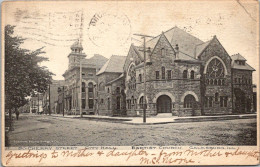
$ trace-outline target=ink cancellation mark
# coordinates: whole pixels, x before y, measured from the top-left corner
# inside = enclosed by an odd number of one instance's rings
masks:
[[[91,42],[95,45],[99,47],[106,46],[121,46],[123,45],[130,39],[131,35],[131,26],[129,18],[124,14],[117,13],[113,13],[101,12],[100,13],[96,13],[91,19],[88,26],[88,36]]]

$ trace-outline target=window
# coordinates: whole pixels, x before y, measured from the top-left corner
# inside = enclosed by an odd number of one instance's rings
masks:
[[[117,97],[117,109],[120,109],[120,97]]]
[[[94,76],[93,73],[88,73],[88,76]]]
[[[213,107],[213,97],[208,97],[209,101],[208,100],[209,107]]]
[[[82,77],[86,76],[85,75],[85,73],[82,73]]]
[[[162,79],[165,79],[165,67],[162,67]]]
[[[86,100],[84,99],[82,99],[82,109],[85,109],[86,104]]]
[[[158,81],[159,77],[159,71],[156,71],[156,78]]]
[[[222,83],[221,79],[218,79],[218,85],[221,85]]]
[[[227,107],[227,105],[228,97],[226,96],[221,96],[220,99],[220,107]]]
[[[142,82],[142,74],[139,74],[139,81]]]
[[[217,93],[215,93],[215,100],[217,103],[219,96],[219,94]]]
[[[171,79],[171,72],[173,71],[169,70],[167,72],[167,79]]]
[[[145,96],[142,96],[139,101],[140,108],[143,109],[144,109],[145,104],[144,97]]]
[[[164,57],[165,55],[165,49],[163,47],[161,50],[161,56]]]
[[[110,89],[108,87],[107,89],[107,93],[110,93]]]
[[[183,73],[183,78],[185,78],[186,80],[187,76],[187,70],[184,70]]]
[[[241,79],[239,77],[238,79],[238,83],[240,84],[241,83]]]
[[[217,85],[217,79],[214,80],[214,85]]]
[[[194,96],[193,96],[189,94],[190,95],[185,96],[184,101],[184,108],[192,108],[194,106],[195,100]]]
[[[234,82],[237,83],[237,78],[235,78]]]
[[[92,94],[93,90],[93,83],[91,81],[88,85],[88,92],[90,93],[91,92]]]
[[[108,98],[107,101],[108,110],[110,110],[110,98]]]
[[[105,103],[104,102],[103,98],[102,100],[101,98],[101,104]]]
[[[120,87],[117,87],[116,89],[116,93],[120,93]]]
[[[103,82],[102,81],[99,85],[99,91],[104,91],[105,90],[105,86]]]
[[[134,65],[131,65],[130,69],[129,67],[128,75],[130,78],[128,82],[129,89],[135,89],[136,87],[136,73]]]
[[[208,104],[209,100],[208,97],[205,97],[204,106],[206,107],[210,106]]]
[[[194,71],[192,69],[190,76],[191,74],[190,78],[192,79],[196,78],[194,76]]]
[[[82,82],[82,93],[86,92],[85,91],[85,82]]]
[[[215,58],[211,60],[207,67],[207,77],[214,78],[219,78],[224,77],[224,67],[222,63],[219,59]]]
[[[93,109],[94,104],[93,99],[89,99],[89,109]]]

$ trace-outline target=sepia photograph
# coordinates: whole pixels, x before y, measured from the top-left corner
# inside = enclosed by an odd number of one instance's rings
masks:
[[[259,64],[259,2],[254,0],[186,1],[169,1],[6,1],[2,3],[2,90],[2,164],[8,166],[31,166],[90,165],[94,166],[127,165],[254,165],[259,164]]]

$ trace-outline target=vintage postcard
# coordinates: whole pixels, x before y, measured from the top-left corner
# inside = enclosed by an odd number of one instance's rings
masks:
[[[259,165],[259,27],[259,3],[255,0],[231,0],[207,1],[203,0],[183,1],[155,1],[6,1],[2,3],[2,90],[2,165],[7,166],[158,166],[188,165],[192,166],[207,165]]]

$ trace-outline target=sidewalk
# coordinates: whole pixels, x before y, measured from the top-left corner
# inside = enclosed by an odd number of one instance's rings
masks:
[[[227,115],[207,116],[200,116],[182,117],[172,116],[164,118],[165,117],[159,117],[155,116],[146,118],[146,123],[143,123],[143,118],[141,117],[113,117],[109,116],[91,115],[83,115],[83,117],[80,117],[80,115],[63,115],[65,116],[58,114],[53,114],[50,116],[67,118],[80,119],[94,120],[99,121],[97,120],[103,121],[120,122],[118,123],[137,125],[147,125],[158,124],[177,123],[197,122],[212,121],[228,120],[239,119],[248,119],[255,118],[258,116],[255,114],[250,114],[232,115]]]

